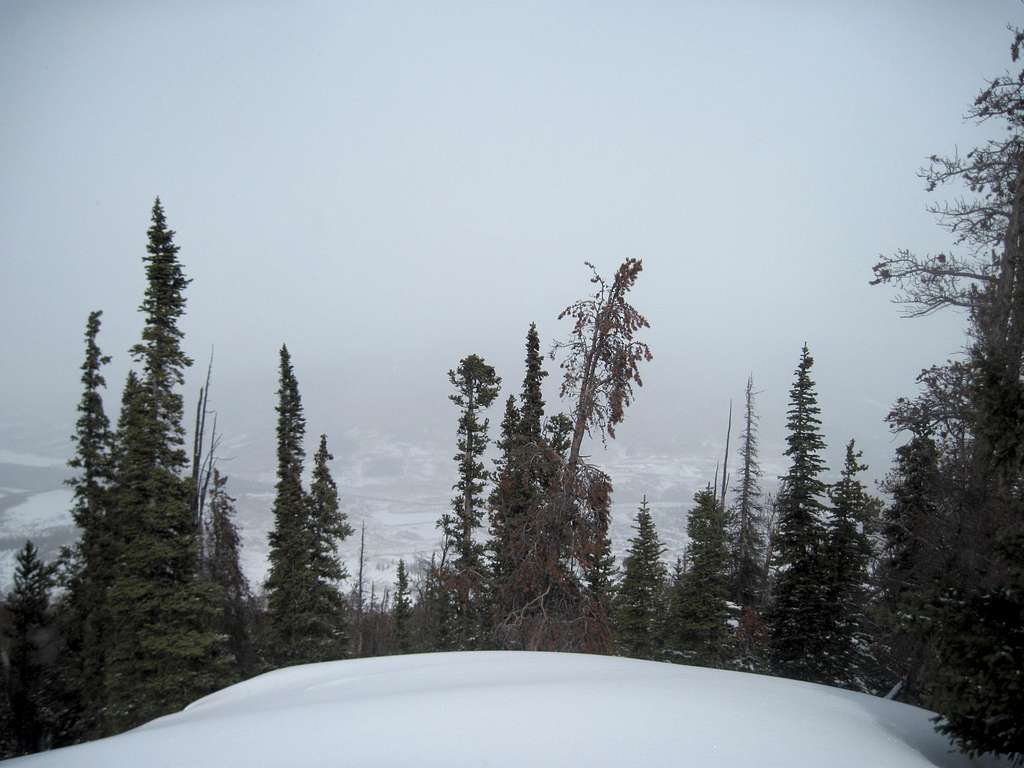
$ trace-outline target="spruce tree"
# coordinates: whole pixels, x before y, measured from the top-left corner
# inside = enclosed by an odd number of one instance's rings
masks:
[[[935,703],[939,712],[938,730],[953,739],[962,750],[973,756],[989,753],[1003,754],[1011,765],[1024,763],[1024,727],[1020,718],[1024,709],[1024,526],[1018,524],[1016,530],[1006,534],[995,544],[996,562],[1002,584],[981,589],[964,588],[946,591],[936,647]]]
[[[0,674],[0,761],[18,755],[18,750],[13,719],[13,713],[9,697],[7,678],[7,674]],[[0,601],[0,611],[3,611],[3,603]]]
[[[394,647],[399,654],[407,654],[412,652],[412,605],[410,597],[408,578],[404,562],[401,558],[398,563],[395,590],[392,611],[392,619]]]
[[[431,652],[456,650],[455,611],[453,592],[446,583],[446,576],[435,553],[432,554],[424,582],[422,599],[416,605],[422,610],[422,634],[418,645],[420,650]]]
[[[616,598],[616,623],[618,644],[622,654],[633,658],[654,659],[660,650],[661,632],[664,622],[665,567],[660,558],[664,552],[645,495],[635,517],[635,536],[629,540],[629,549],[624,561],[624,574]]]
[[[488,444],[488,419],[480,417],[480,412],[490,406],[498,394],[501,380],[490,365],[474,353],[461,360],[457,369],[449,372],[449,379],[456,392],[448,397],[461,410],[458,425],[458,452],[454,458],[458,468],[458,481],[453,487],[458,493],[452,500],[452,512],[444,515],[439,522],[453,557],[444,574],[445,586],[453,591],[455,614],[456,647],[463,649],[475,648],[479,642],[482,628],[481,597],[484,587],[484,545],[475,540],[474,532],[482,525],[484,485],[489,476],[481,460]]]
[[[687,663],[703,666],[722,667],[733,656],[730,644],[728,596],[729,560],[725,524],[725,514],[713,488],[709,485],[694,495],[694,506],[690,512],[687,526],[688,548],[688,569],[681,577],[680,593],[673,611],[673,621],[678,623],[668,629],[676,657]]]
[[[270,661],[278,666],[343,658],[348,654],[349,638],[345,603],[341,589],[347,573],[338,555],[338,544],[353,532],[339,506],[337,489],[328,465],[333,458],[328,449],[326,435],[322,435],[315,455],[311,489],[307,496],[302,486],[305,426],[300,393],[287,347],[283,345],[280,351],[280,374],[277,411],[277,485],[273,508],[275,524],[269,536],[270,552],[270,571],[266,584],[269,625],[266,651]]]
[[[829,684],[849,689],[870,692],[873,687],[870,680],[874,672],[874,663],[871,657],[871,638],[868,633],[869,625],[866,615],[868,596],[866,586],[870,578],[869,568],[874,556],[872,536],[877,527],[877,503],[869,497],[857,476],[868,468],[859,462],[861,454],[852,440],[847,444],[844,465],[840,479],[830,490],[831,514],[827,526],[827,537],[823,555],[825,560],[828,593],[823,624],[826,630],[824,649]]]
[[[588,505],[582,511],[581,519],[591,532],[585,544],[577,547],[577,556],[583,576],[583,590],[582,611],[588,629],[582,638],[581,649],[590,652],[609,652],[614,642],[613,613],[614,583],[616,568],[609,532],[610,527],[612,482],[609,476],[596,468],[586,467],[583,474],[586,479]]]
[[[805,343],[790,394],[790,406],[787,412],[787,455],[791,462],[789,472],[782,479],[787,491],[781,499],[779,529],[774,543],[778,576],[773,603],[768,616],[772,670],[780,676],[820,682],[828,678],[824,668],[822,619],[827,601],[826,572],[821,552],[825,531],[822,519],[826,510],[822,499],[827,488],[820,478],[825,469],[821,454],[825,447],[821,433],[816,391],[810,373],[814,362]]]
[[[318,449],[314,457],[314,467],[308,500],[312,553],[309,615],[312,621],[306,634],[312,649],[310,661],[319,661],[343,658],[347,655],[349,640],[345,602],[342,595],[342,583],[348,575],[338,553],[338,545],[353,532],[347,517],[340,509],[337,488],[328,465],[333,458],[328,449],[326,435],[321,435]]]
[[[573,429],[572,419],[564,413],[558,413],[548,418],[545,423],[545,437],[552,451],[564,462],[570,447]]]
[[[193,364],[180,345],[184,335],[177,323],[185,314],[185,288],[192,282],[185,275],[177,256],[179,249],[174,242],[174,231],[168,228],[162,205],[158,197],[153,206],[148,238],[147,254],[144,258],[147,286],[140,309],[145,317],[142,340],[132,348],[132,356],[142,367],[147,416],[152,420],[154,459],[156,465],[173,473],[179,472],[186,466],[187,458],[184,448],[183,399],[177,388],[184,383],[184,370]]]
[[[135,404],[142,386],[140,379],[134,370],[129,370],[121,392],[120,409],[111,452],[111,462],[114,478],[108,515],[115,518],[121,506],[117,501],[117,491],[121,485],[127,469],[126,458],[127,437],[129,432],[135,426],[129,422],[138,417],[140,410]],[[113,541],[117,539],[117,527],[112,520],[108,533]]]
[[[509,395],[500,428],[500,436],[496,443],[499,455],[495,462],[495,485],[489,499],[489,535],[487,546],[491,566],[489,590],[493,619],[499,621],[506,615],[511,603],[511,579],[516,566],[516,558],[512,547],[514,532],[521,526],[522,506],[520,499],[522,492],[522,474],[518,466],[520,413],[514,396]]]
[[[572,523],[559,502],[561,473],[572,436],[573,422],[563,414],[544,421],[542,383],[545,375],[536,326],[531,324],[526,337],[525,373],[519,398],[520,408],[511,396],[507,402],[499,446],[501,453],[496,465],[496,485],[490,499],[491,533],[489,548],[492,552],[494,633],[499,647],[556,649],[573,647],[566,629],[580,626],[580,584],[571,562]],[[600,540],[603,569],[594,568],[588,573],[598,592],[609,594],[612,580],[610,546],[606,536]]]
[[[60,659],[61,675],[69,689],[65,698],[69,711],[63,719],[69,738],[97,733],[99,716],[103,706],[105,645],[106,641],[107,590],[112,576],[110,569],[113,562],[107,516],[113,472],[112,458],[113,436],[103,405],[102,390],[106,384],[101,370],[111,359],[102,353],[97,343],[102,312],[94,311],[88,317],[85,336],[85,359],[81,367],[83,388],[74,435],[75,454],[67,464],[78,472],[67,483],[73,490],[72,515],[80,533],[79,543],[66,559],[71,566],[61,612],[61,626],[66,648]]]
[[[53,570],[39,559],[37,550],[31,541],[27,541],[17,556],[13,590],[8,594],[6,606],[11,618],[11,625],[6,630],[8,645],[5,690],[10,710],[9,717],[14,739],[14,751],[12,756],[36,752],[46,747],[48,735],[53,725],[52,702],[48,694],[46,677],[47,657],[53,655],[54,632],[49,614],[49,594],[52,584]]]
[[[543,369],[543,358],[540,352],[540,342],[535,323],[531,323],[527,334],[526,345],[525,373],[520,400],[521,419],[519,423],[518,434],[524,442],[539,443],[542,437],[542,425],[545,405],[542,392],[543,379],[549,374]]]
[[[96,559],[96,555],[88,556],[96,545],[92,539],[103,539],[101,524],[105,509],[106,496],[111,479],[111,451],[113,438],[103,404],[102,390],[106,385],[101,368],[110,362],[110,357],[102,354],[97,342],[101,324],[102,311],[93,311],[88,317],[85,336],[86,346],[85,359],[81,367],[83,391],[78,407],[78,418],[72,439],[77,451],[67,465],[79,472],[66,483],[73,489],[73,517],[81,532],[83,553],[87,553],[87,561]]]
[[[892,496],[892,502],[885,510],[882,530],[885,543],[882,565],[882,585],[895,598],[906,592],[918,592],[931,577],[929,565],[929,543],[933,541],[934,527],[939,524],[942,516],[940,493],[943,485],[940,468],[940,451],[929,431],[925,430],[914,435],[908,443],[896,449],[896,464],[886,481],[885,490]]]
[[[1002,753],[1012,764],[1024,764],[1024,627],[1024,502],[1020,496],[1024,473],[1024,329],[1024,293],[1013,283],[1020,279],[1022,234],[1024,159],[1016,155],[1014,204],[1007,233],[1003,272],[997,284],[988,287],[974,307],[976,341],[971,350],[972,386],[968,393],[973,435],[972,462],[966,475],[968,492],[961,499],[971,514],[956,516],[955,545],[947,549],[945,567],[954,575],[940,580],[930,616],[934,623],[934,685],[931,702],[941,717],[937,727],[969,754]],[[1008,100],[1017,112],[1024,89],[1024,73],[1010,80]],[[1015,33],[1015,53],[1024,45],[1024,31]]]
[[[541,548],[548,550],[541,542],[557,544],[550,531],[542,530],[545,496],[557,472],[559,457],[552,452],[545,428],[542,385],[547,373],[544,369],[536,325],[531,323],[526,336],[525,372],[517,406],[515,396],[507,400],[498,446],[501,452],[495,471],[496,485],[490,499],[491,536],[488,547],[492,554],[493,571],[494,618],[499,625],[521,607],[534,601],[546,588],[542,564],[550,558],[538,555]]]
[[[235,499],[227,493],[227,478],[214,467],[209,495],[209,515],[207,526],[209,579],[220,588],[222,603],[218,628],[228,639],[228,647],[235,661],[235,677],[244,678],[255,672],[257,664],[256,653],[252,640],[252,624],[253,598],[248,580],[242,570],[239,557],[241,542],[235,519]]]
[[[876,578],[878,597],[873,606],[880,633],[875,651],[895,681],[900,700],[923,706],[928,704],[928,690],[934,655],[930,649],[936,621],[934,606],[944,581],[948,557],[941,553],[941,544],[952,534],[944,529],[952,528],[944,513],[944,483],[940,467],[940,450],[928,429],[920,429],[907,444],[896,448],[896,462],[883,487],[893,500],[884,510],[882,522],[883,549]]]
[[[685,655],[682,650],[682,632],[686,619],[686,605],[685,582],[686,570],[683,556],[677,556],[672,566],[671,572],[666,581],[665,598],[666,609],[661,630],[661,640],[663,647],[662,659],[667,661],[682,663],[686,662]]]
[[[273,507],[274,527],[269,535],[269,574],[266,582],[267,610],[269,619],[267,656],[272,663],[279,666],[306,662],[304,633],[310,594],[311,557],[314,550],[307,514],[307,504],[301,480],[305,455],[304,447],[305,423],[300,394],[287,347],[283,345],[280,351],[280,371],[277,412],[277,480]]]
[[[216,589],[197,580],[197,532],[189,506],[190,488],[186,475],[182,397],[177,390],[191,361],[181,348],[182,332],[177,324],[185,312],[184,290],[188,283],[177,257],[178,250],[158,198],[153,207],[145,262],[147,286],[140,309],[146,318],[141,342],[133,347],[132,355],[142,367],[141,379],[125,406],[115,488],[117,511],[112,517],[116,562],[108,595],[110,626],[106,669],[108,726],[117,731],[180,708],[226,682],[227,660],[220,635],[213,630],[217,609]]]

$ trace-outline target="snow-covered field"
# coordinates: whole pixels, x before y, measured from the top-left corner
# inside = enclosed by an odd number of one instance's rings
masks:
[[[29,495],[23,502],[8,510],[0,519],[0,538],[18,537],[31,538],[43,535],[54,529],[68,528],[74,524],[71,514],[72,491],[68,489],[62,489]]]
[[[184,710],[113,738],[11,761],[12,768],[150,766],[304,768],[391,766],[516,766],[615,766],[771,767],[892,768],[1000,765],[996,760],[972,761],[951,751],[945,739],[934,732],[928,711],[886,700],[827,687],[755,675],[599,656],[545,653],[479,652],[399,656],[298,666],[269,673],[199,700]]]
[[[398,560],[402,557],[416,574],[417,564],[429,561],[431,553],[440,551],[441,537],[436,521],[450,506],[444,496],[432,499],[414,498],[404,499],[350,494],[341,499],[342,507],[356,532],[340,546],[340,553],[352,577],[358,568],[360,528],[365,523],[366,539],[366,580],[374,584],[377,595],[393,587]],[[241,555],[243,568],[253,585],[261,584],[266,577],[268,566],[268,536],[273,524],[271,510],[273,494],[247,494],[238,496],[236,503],[243,545]],[[681,553],[686,541],[685,531],[687,506],[673,502],[657,502],[650,505],[662,542],[666,545],[665,560],[670,563]],[[634,533],[632,526],[637,504],[632,501],[613,504],[610,530],[614,553],[620,562]]]
[[[4,594],[12,587],[17,553],[23,546],[26,539],[31,539],[39,549],[44,560],[52,560],[57,556],[60,546],[71,543],[77,535],[71,514],[72,493],[70,489],[60,489],[38,493],[27,492],[16,489],[4,489],[0,494],[0,502],[7,500],[7,504],[0,503],[0,594]]]
[[[418,445],[381,432],[351,429],[340,435],[332,468],[339,487],[341,505],[356,531],[339,549],[351,575],[357,571],[360,526],[366,523],[366,576],[378,596],[392,587],[398,559],[403,557],[415,577],[419,569],[440,546],[439,517],[449,509],[455,471],[450,446]],[[0,424],[0,444],[19,445],[19,450],[0,449],[0,468],[4,477],[0,491],[0,594],[12,587],[16,553],[30,537],[47,561],[56,557],[60,547],[71,543],[78,537],[70,516],[71,491],[61,484],[66,473],[64,462],[49,455],[71,456],[71,445],[56,446],[44,440],[33,451]],[[614,444],[608,450],[597,448],[594,458],[613,478],[615,489],[610,533],[615,553],[620,560],[633,533],[631,524],[640,500],[646,494],[651,500],[651,510],[666,549],[665,562],[672,562],[685,545],[686,514],[694,491],[712,479],[721,451],[719,445],[678,456],[655,454],[636,455]],[[222,469],[229,474],[228,490],[236,499],[237,519],[243,543],[242,566],[256,590],[267,576],[268,534],[273,524],[274,473],[264,466],[274,442],[272,434],[250,440],[242,433],[221,448],[238,459],[225,460]],[[69,434],[71,426],[63,424],[53,430],[55,434]],[[54,470],[43,478],[34,470]]]
[[[428,561],[432,552],[440,550],[440,534],[436,522],[450,504],[445,496],[362,495],[350,492],[341,498],[342,506],[356,532],[341,545],[340,552],[352,576],[358,567],[360,525],[366,526],[366,580],[374,585],[377,596],[393,586],[398,559],[402,557],[415,573],[417,563]],[[72,543],[78,536],[71,517],[72,494],[69,488],[38,493],[22,493],[8,509],[0,509],[0,594],[11,588],[17,552],[28,537],[34,541],[47,561],[56,556],[60,546]],[[254,588],[258,588],[266,577],[268,565],[268,536],[273,524],[273,491],[259,491],[236,493],[237,520],[242,538],[241,563]],[[666,550],[665,561],[672,561],[685,545],[685,505],[677,502],[657,502],[650,505]],[[636,509],[635,501],[613,504],[611,535],[615,552],[620,560],[633,533],[631,525]]]

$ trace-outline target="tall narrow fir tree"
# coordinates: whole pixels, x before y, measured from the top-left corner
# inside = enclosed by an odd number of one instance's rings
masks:
[[[287,345],[282,345],[279,355],[279,381],[277,413],[277,478],[273,507],[274,527],[269,535],[269,574],[266,582],[267,610],[269,618],[267,657],[277,666],[307,662],[304,644],[303,627],[309,604],[309,574],[313,543],[307,520],[307,503],[301,480],[304,458],[305,420],[298,386]]]
[[[74,490],[72,516],[81,534],[71,558],[73,564],[61,611],[65,650],[61,657],[62,674],[75,701],[66,703],[75,711],[64,718],[70,740],[100,732],[99,718],[103,709],[107,618],[107,592],[112,577],[111,566],[113,562],[107,516],[113,472],[113,435],[103,406],[102,389],[107,386],[101,370],[110,360],[99,348],[97,341],[101,325],[102,311],[93,311],[87,318],[85,340],[85,359],[81,367],[83,389],[74,436],[75,454],[68,464],[77,474],[66,483]]]
[[[106,671],[108,729],[122,730],[179,708],[224,683],[228,661],[221,636],[213,629],[219,604],[214,586],[197,580],[197,534],[189,507],[190,487],[186,475],[182,397],[177,390],[191,361],[180,347],[183,334],[177,324],[185,312],[184,290],[189,283],[177,258],[178,252],[158,198],[154,204],[145,261],[147,286],[140,309],[146,318],[141,342],[133,347],[132,355],[142,367],[142,378],[124,407],[122,443],[118,448],[119,467],[115,483],[117,511],[112,524],[116,561],[109,593],[110,627]]]
[[[616,616],[617,644],[623,654],[634,658],[653,659],[660,652],[665,609],[665,567],[661,560],[664,549],[661,543],[645,496],[636,514],[634,525],[635,536],[629,540],[629,549],[624,561],[624,575],[616,597]]]
[[[774,673],[787,677],[821,683],[827,679],[827,662],[823,655],[824,636],[827,630],[822,624],[828,598],[825,566],[821,551],[825,535],[823,519],[826,509],[822,500],[827,489],[821,477],[825,467],[821,455],[826,447],[820,431],[821,422],[815,386],[810,374],[814,362],[805,343],[791,390],[787,422],[787,455],[791,462],[789,471],[782,479],[786,490],[780,500],[779,527],[774,545],[777,553],[776,563],[779,573],[774,595],[774,602],[768,614],[771,662]]]
[[[489,476],[481,460],[488,444],[488,420],[481,417],[481,412],[490,406],[498,394],[501,380],[490,365],[474,353],[461,360],[457,369],[449,372],[449,379],[456,391],[448,397],[460,410],[458,425],[458,452],[454,458],[458,468],[458,480],[454,487],[458,494],[452,499],[452,511],[444,515],[439,522],[453,557],[452,563],[445,564],[444,580],[454,596],[456,644],[459,649],[472,649],[480,643],[483,621],[481,598],[484,585],[484,545],[476,540],[475,532],[482,526],[484,485]]]

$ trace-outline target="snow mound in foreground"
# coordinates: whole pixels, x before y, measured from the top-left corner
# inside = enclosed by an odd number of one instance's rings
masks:
[[[429,766],[774,766],[883,767],[996,765],[996,761],[972,761],[952,752],[947,740],[934,732],[928,711],[891,701],[817,685],[755,675],[609,657],[557,653],[469,652],[385,657],[305,665],[271,672],[203,698],[181,711],[115,737],[12,761],[11,766],[135,766],[228,767]]]

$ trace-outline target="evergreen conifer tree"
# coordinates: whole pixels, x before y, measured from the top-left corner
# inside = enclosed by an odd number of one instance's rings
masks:
[[[349,639],[345,602],[342,593],[342,583],[348,575],[338,553],[338,547],[353,531],[339,505],[337,487],[330,472],[328,464],[333,458],[328,449],[326,435],[321,435],[318,449],[314,457],[314,467],[308,500],[310,517],[312,551],[310,616],[313,622],[307,634],[308,640],[316,646],[311,660],[329,660],[343,658],[347,655]]]
[[[822,519],[826,511],[822,498],[827,488],[820,478],[825,469],[821,454],[825,447],[821,433],[816,391],[810,373],[814,362],[805,343],[791,391],[787,422],[787,455],[791,461],[789,472],[782,480],[787,491],[780,500],[779,528],[774,545],[777,556],[778,575],[773,604],[768,615],[771,661],[774,673],[790,678],[821,682],[827,679],[822,646],[825,630],[822,624],[827,599],[825,567],[821,552],[825,531]]]
[[[113,434],[103,406],[102,391],[106,384],[101,370],[111,359],[102,353],[97,343],[102,312],[94,311],[87,317],[85,359],[81,367],[83,388],[73,440],[76,450],[68,465],[78,473],[66,483],[74,490],[72,514],[80,533],[80,539],[74,551],[68,553],[67,560],[71,565],[66,592],[62,601],[61,626],[65,647],[60,659],[61,675],[68,688],[65,703],[69,710],[62,719],[71,738],[97,732],[99,716],[103,706],[107,590],[111,579],[110,567],[113,561],[106,518],[113,472],[112,453]]]
[[[305,650],[305,633],[310,596],[311,561],[314,549],[307,513],[307,503],[301,480],[305,455],[304,447],[305,423],[300,395],[287,346],[283,345],[280,351],[280,371],[277,412],[277,480],[273,507],[274,527],[269,535],[269,574],[266,582],[267,608],[269,621],[267,654],[271,662],[279,666],[308,662]]]
[[[1003,584],[982,589],[949,590],[944,596],[944,610],[940,615],[941,627],[936,645],[936,686],[934,701],[942,715],[938,722],[938,730],[953,739],[963,751],[975,756],[992,752],[1006,756],[1010,765],[1024,763],[1024,729],[1020,714],[1024,709],[1024,552],[1024,526],[1018,525],[1014,531],[1003,536],[995,545]]]
[[[725,525],[725,514],[713,488],[709,485],[694,495],[695,505],[690,513],[687,526],[688,546],[688,569],[681,577],[680,593],[673,611],[673,621],[679,622],[669,629],[676,656],[687,663],[721,668],[733,656],[730,644],[728,596],[729,558]]]
[[[613,612],[614,586],[616,567],[609,533],[610,525],[612,484],[610,477],[602,471],[589,467],[584,470],[584,476],[589,476],[588,504],[581,517],[592,531],[585,545],[577,547],[577,556],[582,573],[585,589],[583,593],[582,611],[587,623],[592,626],[583,636],[582,649],[591,652],[609,652],[614,642]]]
[[[177,258],[178,249],[158,198],[154,204],[145,261],[147,286],[140,309],[146,318],[141,342],[131,349],[134,357],[142,366],[142,377],[124,406],[115,493],[118,510],[112,517],[116,562],[108,595],[110,625],[106,669],[108,727],[119,731],[181,707],[225,682],[228,660],[221,637],[214,629],[218,602],[214,588],[197,580],[197,534],[189,505],[190,487],[184,473],[187,462],[184,441],[182,397],[177,390],[191,361],[181,348],[182,332],[177,324],[185,311],[184,289],[189,283]]]
[[[514,396],[509,395],[500,428],[500,438],[495,442],[500,453],[495,463],[495,485],[489,499],[489,534],[487,549],[490,556],[490,589],[491,609],[495,619],[499,620],[506,615],[510,601],[511,576],[517,566],[512,547],[513,532],[520,523],[519,516],[523,513],[518,500],[521,490],[521,479],[517,460],[520,454],[518,450],[520,413]]]
[[[18,755],[17,741],[15,735],[15,727],[13,721],[13,713],[9,699],[8,682],[7,674],[0,674],[0,761]],[[0,609],[3,609],[3,603],[0,601]]]
[[[531,323],[527,334],[526,345],[525,373],[520,400],[521,419],[519,423],[518,433],[522,441],[540,443],[542,436],[542,425],[545,405],[542,392],[543,379],[548,375],[544,370],[539,338],[535,323]]]
[[[959,481],[966,475],[967,491],[959,500],[970,512],[955,516],[954,546],[939,548],[942,564],[952,575],[938,581],[930,617],[935,625],[933,644],[935,659],[931,703],[941,716],[937,728],[970,755],[994,753],[1005,755],[1014,765],[1024,762],[1024,632],[1024,502],[1021,497],[1024,464],[1024,294],[1015,283],[1021,276],[1024,204],[1024,158],[1014,154],[1014,202],[1005,236],[1002,275],[981,295],[973,308],[975,343],[971,349],[972,385],[968,393],[973,441],[971,466],[952,475]],[[1024,72],[989,87],[1018,115],[1024,84]],[[1015,32],[1015,59],[1024,44],[1024,31]],[[1019,142],[1024,121],[1016,126],[1014,146]]]
[[[935,625],[934,606],[948,558],[940,554],[938,547],[949,535],[942,500],[945,485],[940,470],[940,451],[929,431],[922,428],[906,444],[897,448],[895,465],[883,487],[893,499],[884,511],[882,523],[883,549],[877,574],[878,596],[873,606],[880,632],[875,652],[896,681],[900,700],[919,705],[928,704],[927,688],[934,654],[929,649]]]
[[[637,512],[634,525],[635,535],[629,542],[629,549],[624,561],[624,575],[616,597],[616,624],[619,648],[623,654],[634,658],[654,659],[660,650],[661,632],[664,622],[665,567],[661,560],[664,548],[661,544],[645,496]]]
[[[683,642],[683,629],[686,620],[685,567],[683,556],[677,556],[672,566],[671,572],[666,580],[664,621],[661,628],[661,640],[663,647],[662,658],[667,661],[686,663],[685,655],[682,650]]]
[[[840,479],[830,490],[832,513],[827,525],[827,539],[824,554],[828,578],[827,613],[823,620],[826,632],[825,643],[828,682],[839,687],[870,692],[874,664],[871,655],[871,641],[866,614],[868,598],[866,586],[870,577],[869,568],[875,554],[871,536],[877,527],[877,504],[868,495],[864,487],[856,477],[868,468],[859,462],[861,454],[851,440],[847,445],[844,465]]]
[[[28,540],[17,556],[13,591],[8,595],[6,607],[11,616],[11,626],[7,629],[8,649],[8,663],[5,690],[10,710],[9,717],[14,739],[14,755],[34,753],[46,747],[49,733],[53,725],[52,706],[45,679],[47,670],[46,656],[52,655],[49,648],[56,642],[49,612],[49,594],[52,584],[53,570],[39,559],[37,548]]]
[[[573,421],[567,414],[559,413],[548,418],[545,423],[545,437],[552,451],[564,462],[570,447],[573,430]]]
[[[542,383],[547,374],[544,370],[536,326],[531,324],[526,337],[525,373],[517,407],[513,397],[507,402],[499,447],[502,452],[496,470],[496,486],[491,498],[491,549],[493,554],[494,594],[494,614],[501,646],[506,647],[523,647],[539,641],[525,639],[535,634],[532,626],[536,615],[549,615],[549,606],[564,604],[567,594],[566,585],[575,581],[568,560],[569,525],[552,502],[552,492],[571,437],[572,421],[563,416],[556,423],[563,430],[559,447],[552,444],[551,419],[544,423]]]
[[[446,587],[453,592],[455,613],[454,617],[457,647],[463,649],[475,648],[480,642],[483,622],[481,599],[484,587],[484,545],[474,539],[474,532],[482,525],[484,484],[489,476],[481,460],[488,444],[488,419],[480,417],[480,412],[490,406],[498,394],[501,381],[491,366],[474,353],[461,360],[457,369],[449,372],[449,379],[456,391],[449,398],[460,410],[458,429],[458,452],[455,457],[459,478],[454,487],[458,494],[452,499],[452,512],[444,514],[439,522],[453,557],[451,563],[446,563],[443,575]]]
[[[400,559],[398,564],[395,590],[392,611],[392,621],[394,641],[394,646],[399,654],[407,654],[412,652],[412,605],[410,597],[408,578],[404,561]]]
[[[349,637],[345,603],[341,588],[347,573],[338,555],[337,546],[353,532],[339,506],[337,488],[328,466],[333,457],[328,450],[326,435],[322,435],[314,460],[312,483],[308,496],[302,488],[305,424],[300,394],[287,346],[282,346],[280,353],[280,376],[278,393],[277,456],[278,460],[276,494],[273,508],[275,525],[270,534],[270,571],[266,584],[269,621],[266,653],[273,664],[282,665],[313,662],[343,658],[348,654]]]
[[[208,545],[207,549],[209,578],[221,590],[222,604],[218,629],[228,638],[228,647],[235,661],[235,676],[243,679],[257,670],[256,652],[252,640],[252,596],[249,583],[241,567],[239,558],[241,542],[235,519],[235,499],[226,492],[227,478],[214,467],[209,492]]]
[[[441,651],[448,651],[456,649],[454,621],[455,610],[453,592],[446,584],[445,573],[435,553],[431,557],[423,587],[423,596],[418,605],[422,611],[423,632],[419,645],[420,649],[428,652]]]
[[[103,539],[100,525],[105,509],[106,495],[111,479],[111,452],[113,435],[103,405],[102,390],[106,385],[101,368],[110,362],[110,357],[102,354],[97,342],[101,324],[102,311],[95,311],[89,314],[86,327],[86,357],[81,367],[83,391],[78,407],[78,417],[72,440],[76,447],[75,455],[67,464],[80,472],[66,483],[73,489],[73,517],[82,534],[82,551],[88,553],[94,548],[91,539]]]

